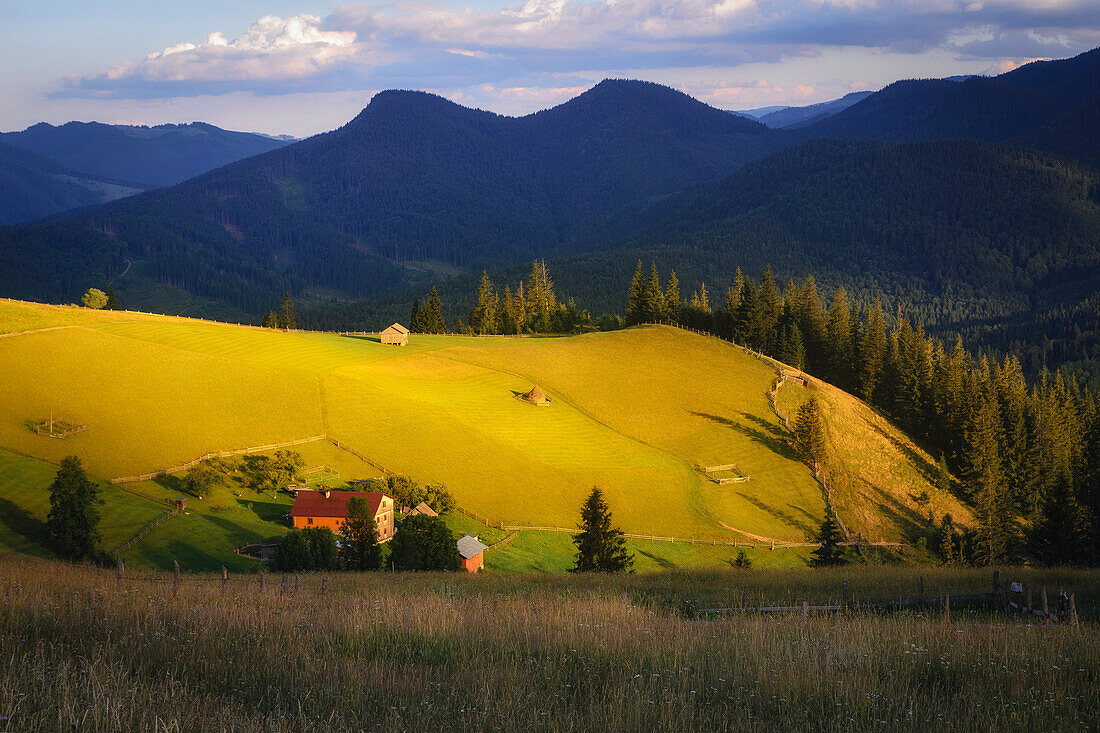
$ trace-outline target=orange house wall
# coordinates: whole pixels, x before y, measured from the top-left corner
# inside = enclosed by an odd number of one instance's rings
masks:
[[[346,518],[336,517],[306,517],[296,516],[292,518],[294,528],[298,529],[311,528],[328,528],[335,532],[340,532]],[[379,541],[386,541],[392,538],[394,533],[394,515],[392,509],[376,515],[377,530]]]
[[[484,567],[483,558],[483,552],[467,559],[465,558],[461,559],[461,567],[468,572],[476,572]]]

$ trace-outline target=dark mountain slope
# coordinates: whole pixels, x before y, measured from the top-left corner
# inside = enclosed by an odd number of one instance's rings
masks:
[[[93,177],[31,152],[0,142],[0,225],[31,221],[62,211],[105,202],[135,193],[140,190]]]
[[[284,146],[288,142],[257,134],[229,131],[204,123],[147,127],[77,122],[70,122],[60,126],[39,123],[22,131],[0,134],[0,141],[34,152],[95,177],[131,182],[143,188],[169,186],[234,161]]]
[[[881,297],[889,310],[898,306],[940,332],[966,332],[978,344],[1005,346],[1000,338],[982,341],[991,326],[1013,321],[1017,335],[1044,312],[1074,304],[1100,289],[1100,172],[1048,154],[971,141],[904,143],[818,140],[749,164],[727,179],[665,208],[671,211],[661,223],[647,226],[603,252],[554,259],[549,263],[561,297],[572,297],[594,313],[621,311],[636,260],[655,261],[664,273],[676,269],[685,299],[704,279],[710,289],[712,305],[718,306],[737,266],[755,277],[770,263],[780,281],[813,273],[827,292],[842,284],[860,301]],[[374,326],[407,310],[412,294],[369,307],[311,314],[318,325],[347,327]],[[472,277],[440,288],[445,301],[453,304],[452,319],[464,314],[476,289]],[[515,283],[525,269],[516,267],[494,273],[497,282]]]
[[[585,250],[601,228],[619,220],[621,209],[637,209],[648,202],[721,176],[786,143],[782,134],[709,107],[675,91],[652,84],[610,81],[555,109],[522,118],[508,118],[461,107],[438,97],[418,92],[383,92],[344,128],[218,169],[172,188],[137,197],[40,229],[0,230],[0,243],[32,257],[50,237],[82,249],[99,246],[106,231],[119,246],[106,248],[102,263],[81,277],[70,271],[64,252],[57,251],[57,280],[89,286],[121,266],[118,256],[137,262],[136,275],[257,313],[286,288],[299,295],[341,299],[371,297],[399,290],[426,278],[422,263],[462,269]],[[0,283],[38,298],[72,299],[80,293],[61,291],[48,279],[26,284],[18,270],[0,271]]]
[[[868,138],[896,141],[938,140],[962,138],[1037,146],[1051,152],[1072,152],[1086,160],[1095,160],[1100,149],[1100,136],[1095,135],[1095,127],[1077,127],[1089,119],[1085,112],[1100,100],[1100,48],[1070,59],[1032,63],[996,77],[971,77],[960,82],[944,80],[915,80],[898,82],[837,114],[796,131],[801,138]],[[1039,130],[1056,119],[1062,119],[1063,125]]]

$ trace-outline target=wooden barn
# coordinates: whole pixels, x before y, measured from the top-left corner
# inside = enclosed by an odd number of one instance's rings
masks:
[[[403,346],[408,344],[408,338],[409,330],[399,323],[395,323],[380,333],[380,340],[383,345],[396,345]]]
[[[461,568],[466,571],[471,573],[476,572],[484,567],[483,553],[489,547],[482,543],[476,535],[471,535],[467,534],[457,541],[457,545],[461,563]]]
[[[409,516],[422,515],[433,517],[438,516],[438,513],[433,510],[426,502],[420,502],[417,506],[411,509],[406,512]]]
[[[377,525],[378,541],[386,541],[392,538],[394,533],[394,499],[382,493],[372,492],[298,490],[290,515],[295,528],[325,527],[340,532],[347,517],[347,503],[351,498],[356,497],[366,500]]]

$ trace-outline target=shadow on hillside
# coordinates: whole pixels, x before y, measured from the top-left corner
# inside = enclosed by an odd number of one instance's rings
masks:
[[[755,424],[759,427],[712,414],[692,411],[691,414],[707,419],[741,433],[778,454],[793,460],[799,460],[786,438],[786,433],[774,425],[758,417],[742,412],[738,414],[747,422]]]
[[[5,498],[0,498],[0,523],[15,533],[28,539],[44,548],[49,549],[50,541],[50,536],[47,524],[10,500]]]
[[[341,334],[340,338],[345,338],[366,341],[381,344],[380,336],[374,335],[363,335]]]
[[[755,497],[745,496],[744,498],[750,503],[756,507],[787,525],[803,532],[808,539],[816,536],[818,529],[816,526],[817,522],[810,517],[812,523],[808,524],[795,516],[775,507],[767,505]]]
[[[214,515],[205,515],[201,518],[216,527],[225,534],[226,538],[234,547],[246,544],[262,541],[265,535],[225,518]]]
[[[150,551],[142,545],[137,549],[145,549],[146,558],[158,566],[167,569],[172,567],[172,561],[177,560],[183,572],[207,572],[216,571],[228,563],[217,556],[201,549],[195,545],[181,540],[172,540],[159,549]]]
[[[187,496],[183,490],[183,485],[182,481],[179,477],[172,475],[163,475],[154,478],[153,482],[180,496]]]
[[[263,521],[285,523],[285,517],[291,509],[288,505],[274,502],[265,502],[248,499],[238,499],[237,504],[243,508],[248,509],[253,512]]]
[[[879,487],[867,483],[879,498],[871,498],[872,502],[880,513],[892,522],[898,530],[902,540],[910,544],[915,544],[922,537],[927,537],[927,518],[922,516],[916,511],[902,503]]]
[[[654,563],[663,568],[669,569],[677,567],[674,563],[665,558],[653,554],[640,549],[634,548],[633,551],[637,554],[648,558],[654,562]]]

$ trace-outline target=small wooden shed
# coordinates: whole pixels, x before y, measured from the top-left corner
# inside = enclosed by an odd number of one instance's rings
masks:
[[[382,344],[403,346],[408,344],[408,338],[409,330],[399,323],[395,323],[380,333],[380,340]]]
[[[478,536],[467,534],[457,541],[457,546],[461,561],[461,566],[463,570],[473,573],[483,568],[484,564],[483,553],[488,547],[479,540]]]
[[[418,505],[407,512],[408,516],[423,515],[433,517],[438,516],[438,513],[433,510],[426,502],[420,502]]]

